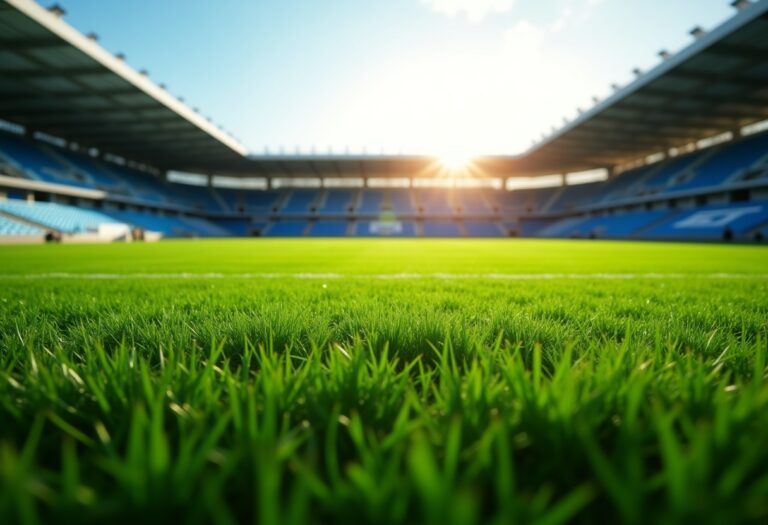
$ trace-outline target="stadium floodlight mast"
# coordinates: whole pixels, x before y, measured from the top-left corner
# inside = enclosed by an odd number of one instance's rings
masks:
[[[663,49],[658,52],[658,56],[663,60],[668,60],[672,55],[670,52],[665,49]]]

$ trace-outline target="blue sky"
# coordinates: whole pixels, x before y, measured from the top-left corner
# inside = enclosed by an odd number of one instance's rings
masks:
[[[254,152],[274,152],[428,153],[507,154],[522,151],[543,132],[575,115],[577,107],[588,107],[593,95],[606,96],[611,83],[628,83],[633,67],[648,69],[658,62],[657,52],[663,48],[675,51],[691,42],[687,31],[697,24],[710,29],[733,14],[726,0],[107,0],[59,0],[67,12],[66,20],[82,32],[96,32],[107,51],[125,53],[130,66],[148,69],[150,77],[223,126]]]

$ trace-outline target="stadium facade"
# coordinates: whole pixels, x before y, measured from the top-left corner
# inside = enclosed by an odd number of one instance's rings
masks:
[[[76,241],[124,238],[137,227],[155,236],[502,237],[506,236],[762,241],[768,238],[768,38],[768,0],[734,2],[734,16],[710,32],[694,29],[690,46],[673,55],[660,51],[661,62],[589,109],[520,156],[479,158],[460,172],[449,172],[434,158],[410,156],[291,155],[250,155],[242,144],[151,80],[99,46],[94,36],[84,36],[64,22],[60,8],[46,10],[31,0],[0,0],[0,239],[37,242],[48,231]],[[570,185],[582,171],[601,169],[609,175],[604,181]],[[171,181],[172,172],[194,173],[197,185]],[[521,179],[555,182],[538,188],[513,189]]]

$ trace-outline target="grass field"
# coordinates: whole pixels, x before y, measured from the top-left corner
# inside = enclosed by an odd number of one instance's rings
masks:
[[[145,244],[0,247],[0,523],[170,521],[209,523],[538,523],[766,523],[768,511],[768,249],[748,246],[538,241],[473,241],[253,240]]]

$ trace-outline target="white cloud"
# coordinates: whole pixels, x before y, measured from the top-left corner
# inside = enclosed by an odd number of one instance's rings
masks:
[[[566,7],[562,9],[559,15],[556,19],[551,26],[552,32],[558,32],[564,29],[569,23],[574,15],[574,11],[570,6],[566,6]]]
[[[515,3],[515,0],[420,0],[424,3],[428,4],[435,12],[452,17],[463,16],[472,22],[480,22],[489,15],[495,13],[503,13],[509,11]]]

